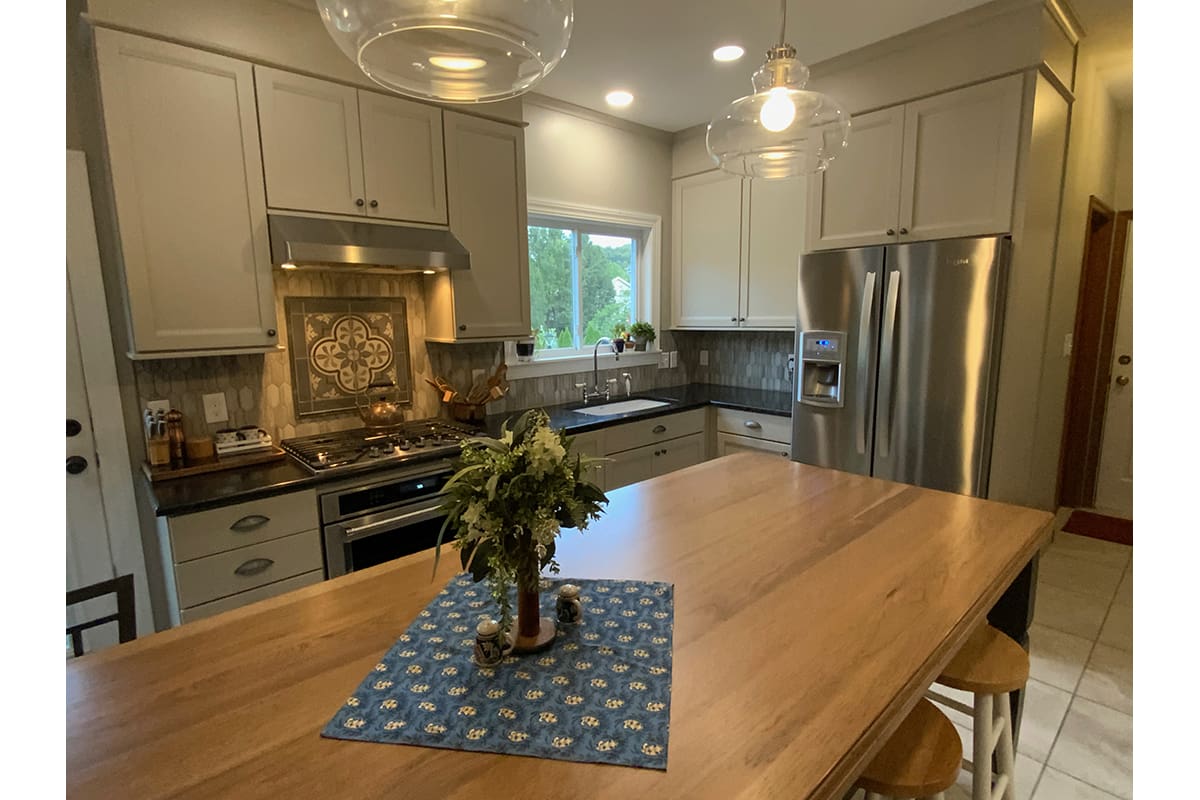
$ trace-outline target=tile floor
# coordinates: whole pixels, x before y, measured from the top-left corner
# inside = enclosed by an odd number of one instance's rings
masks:
[[[1016,758],[1017,800],[1110,800],[1132,797],[1132,548],[1058,531],[1041,557],[1033,626],[1030,630],[1031,667]],[[942,707],[959,730],[968,759],[972,740],[970,716]],[[970,800],[971,776],[965,770],[960,773],[958,785],[946,793],[947,800]],[[969,704],[971,695],[937,686],[937,692]],[[1063,524],[1067,515],[1060,512],[1058,519]]]

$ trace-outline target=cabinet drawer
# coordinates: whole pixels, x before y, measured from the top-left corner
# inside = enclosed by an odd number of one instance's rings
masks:
[[[701,408],[688,411],[620,425],[604,430],[604,439],[606,455],[666,440],[704,431],[706,409]]]
[[[722,432],[718,432],[717,437],[717,457],[748,451],[772,453],[785,458],[790,457],[790,445],[782,443]]]
[[[717,432],[733,434],[782,443],[791,443],[791,418],[767,414],[722,408],[717,408]]]
[[[173,562],[177,564],[319,527],[317,502],[313,491],[303,491],[171,518],[168,519]]]
[[[272,583],[244,592],[183,610],[180,614],[181,622],[185,623],[198,620],[286,593],[301,588],[321,582],[324,578],[324,570],[315,570],[297,576]]]
[[[323,568],[322,550],[319,531],[311,530],[270,541],[194,560],[177,566],[175,570],[180,608],[187,608],[305,573]]]

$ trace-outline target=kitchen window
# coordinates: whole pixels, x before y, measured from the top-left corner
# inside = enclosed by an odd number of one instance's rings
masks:
[[[528,214],[528,231],[531,317],[536,343],[534,362],[540,364],[557,363],[561,370],[537,369],[540,375],[579,369],[578,359],[586,357],[589,370],[594,347],[601,337],[612,337],[618,326],[626,330],[633,321],[646,320],[658,327],[654,304],[661,218],[639,214],[531,201]],[[623,363],[652,362],[655,358],[641,353],[635,360],[630,353]]]

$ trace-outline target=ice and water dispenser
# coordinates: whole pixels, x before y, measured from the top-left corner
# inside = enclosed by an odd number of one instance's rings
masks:
[[[799,337],[801,370],[797,386],[797,400],[804,404],[827,407],[840,407],[844,405],[842,391],[843,379],[845,333],[834,331],[802,331]]]

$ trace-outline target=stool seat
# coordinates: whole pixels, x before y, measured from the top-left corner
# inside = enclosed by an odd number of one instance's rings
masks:
[[[962,760],[962,747],[960,738],[952,722],[929,701],[923,698],[901,724],[876,755],[856,783],[867,791],[894,797],[924,797],[939,794],[955,784]]]
[[[975,631],[937,678],[936,683],[952,688],[979,694],[996,695],[1021,689],[1026,683],[1029,675],[1029,655],[1017,642],[986,623]]]

